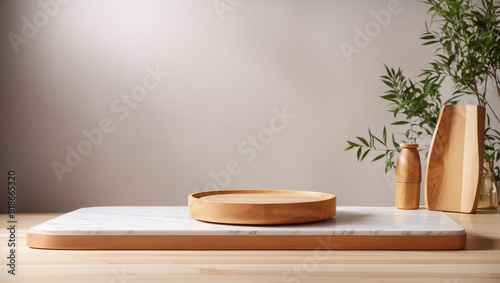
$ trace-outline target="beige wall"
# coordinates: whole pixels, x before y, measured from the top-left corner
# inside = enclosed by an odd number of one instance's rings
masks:
[[[110,205],[187,205],[187,195],[196,190],[218,187],[241,189],[289,189],[322,191],[337,194],[339,205],[394,205],[393,177],[384,175],[382,163],[357,163],[353,152],[343,152],[347,139],[366,134],[368,125],[378,132],[392,119],[379,96],[385,89],[379,78],[384,72],[383,62],[395,67],[401,66],[413,76],[432,57],[432,49],[420,46],[419,36],[427,16],[427,7],[419,1],[392,2],[387,0],[339,1],[220,1],[218,14],[213,1],[107,0],[75,1],[50,7],[52,15],[44,19],[38,1],[1,0],[0,8],[0,35],[2,103],[0,107],[2,136],[1,174],[6,175],[9,168],[16,168],[18,176],[18,210],[25,212],[69,211],[80,207]],[[356,27],[363,29],[368,25],[373,37],[348,59],[341,50],[342,43],[355,46]],[[98,128],[101,122],[105,124],[102,142],[97,138],[91,149],[84,147],[91,144],[82,132]],[[29,37],[15,49],[7,36],[11,32],[23,36],[23,28]],[[149,66],[170,74],[157,84],[146,70]],[[372,12],[391,11],[392,15],[384,26],[376,23]],[[86,154],[79,163],[74,157],[67,164],[67,146]],[[220,173],[220,185],[215,184],[210,174],[225,170],[229,163],[231,174],[225,187],[227,173]],[[34,14],[40,26],[36,33],[24,25],[23,16],[32,22]],[[142,101],[128,106],[121,97],[132,92]],[[53,167],[54,162],[67,167],[60,183]],[[277,116],[285,107],[291,118],[285,121]],[[260,135],[261,141],[252,147],[250,137]],[[143,79],[150,89],[141,97]]]

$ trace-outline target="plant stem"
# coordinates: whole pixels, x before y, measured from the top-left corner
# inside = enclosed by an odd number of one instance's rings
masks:
[[[413,118],[410,118],[410,140],[414,141],[413,140]]]
[[[482,105],[479,92],[478,93],[478,89],[477,84],[475,78],[474,81],[474,91],[476,95],[478,102],[479,105]]]
[[[485,74],[484,87],[484,97],[486,97],[487,89],[488,77],[490,76],[487,74]]]
[[[499,96],[500,98],[500,79],[498,78],[497,77],[497,70],[498,69],[494,68],[494,72],[493,76],[494,74],[494,80],[495,78],[496,82],[495,84],[497,89],[497,93]]]

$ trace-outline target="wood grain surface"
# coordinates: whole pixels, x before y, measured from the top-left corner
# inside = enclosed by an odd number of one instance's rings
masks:
[[[191,194],[188,198],[189,215],[195,219],[210,222],[220,223],[261,225],[274,224],[287,224],[312,222],[327,219],[333,217],[336,212],[336,199],[335,195],[317,192],[303,191],[277,190],[224,190],[220,191],[210,191]]]
[[[395,206],[400,209],[416,209],[419,207],[420,199],[420,193],[421,187],[420,183],[404,183],[396,182],[395,187]]]
[[[425,175],[425,203],[427,209],[468,213],[476,212],[480,184],[482,172],[484,136],[485,108],[477,105],[446,105],[442,108],[429,151]]]
[[[106,249],[110,250],[117,249],[150,249],[155,250],[159,249],[178,250],[321,250],[328,249],[339,250],[453,250],[465,248],[466,235],[451,235],[447,236],[425,235],[52,235],[27,233],[27,239],[28,245],[33,248],[52,249],[76,249],[93,250]]]
[[[31,249],[26,246],[26,233],[29,228],[62,214],[18,214],[17,245],[18,270],[15,276],[7,275],[5,266],[0,272],[0,282],[35,282],[39,283],[82,282],[130,283],[135,282],[420,282],[461,282],[500,282],[500,210],[478,210],[476,214],[445,213],[467,230],[466,249],[455,251],[361,251],[331,250],[231,251],[185,251],[109,250],[95,251],[47,250]],[[0,233],[0,254],[7,255],[7,230],[3,229]],[[3,224],[7,221],[7,215],[3,214],[0,218]]]

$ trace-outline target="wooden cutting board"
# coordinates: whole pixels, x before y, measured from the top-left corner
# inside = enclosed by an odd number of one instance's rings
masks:
[[[219,223],[257,225],[283,224],[302,223],[318,221],[330,218],[334,216],[336,212],[336,196],[331,194],[307,191],[277,190],[222,190],[218,191],[210,191],[200,192],[189,195],[188,200],[189,214],[192,218],[203,221]]]
[[[442,108],[431,144],[427,160],[425,176],[425,199],[426,209],[435,210],[470,213],[476,212],[480,184],[482,175],[484,144],[485,107],[476,105],[446,105]]]

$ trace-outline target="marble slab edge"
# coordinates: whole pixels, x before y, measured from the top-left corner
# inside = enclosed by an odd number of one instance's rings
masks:
[[[466,234],[464,229],[441,212],[416,211],[416,212],[395,211],[391,208],[339,207],[337,219],[304,226],[255,227],[237,226],[227,226],[200,222],[187,218],[183,214],[184,207],[171,208],[169,212],[176,211],[180,214],[172,218],[179,219],[183,218],[179,231],[167,234],[148,234],[147,229],[140,233],[129,231],[98,230],[94,231],[68,231],[54,229],[57,223],[64,222],[65,217],[56,218],[31,228],[27,235],[27,245],[31,248],[47,249],[94,250],[247,250],[449,250],[464,249],[466,242]],[[427,225],[441,226],[435,231],[430,230],[412,231],[386,231],[370,230],[362,231],[360,235],[358,230],[344,230],[356,225],[342,222],[355,210],[355,218],[375,210],[374,216],[381,221],[395,214],[399,215],[400,220],[425,217],[429,218]],[[65,214],[66,220],[71,219],[78,222],[74,217],[86,212],[86,219],[80,219],[81,223],[94,220],[90,212],[104,208],[87,208]],[[182,225],[193,225],[195,234],[187,234]],[[298,227],[313,234],[298,233]],[[206,233],[216,227],[219,231],[214,234]],[[369,223],[375,221],[368,217],[364,222]],[[341,230],[330,230],[334,226]],[[200,230],[209,229],[200,234]],[[155,212],[152,207],[150,213]],[[267,230],[268,234],[262,232]]]

